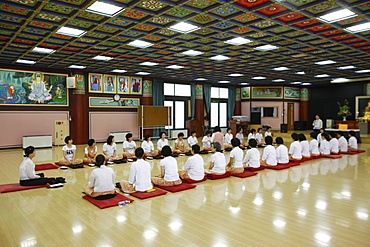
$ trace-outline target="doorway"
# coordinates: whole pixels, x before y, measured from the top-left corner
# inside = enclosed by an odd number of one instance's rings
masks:
[[[287,121],[288,123],[288,130],[294,130],[294,103],[288,103]]]

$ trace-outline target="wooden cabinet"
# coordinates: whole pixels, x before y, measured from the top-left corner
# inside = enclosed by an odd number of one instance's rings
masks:
[[[336,123],[336,129],[339,129],[339,124],[346,124],[348,125],[348,129],[356,129],[360,128],[358,126],[358,121],[345,121],[337,120],[335,121]]]
[[[249,128],[250,122],[246,121],[247,122],[238,122],[235,120],[229,120],[229,126],[231,129],[234,136],[235,136],[239,128],[242,127],[244,131],[244,136],[247,136],[249,132]]]

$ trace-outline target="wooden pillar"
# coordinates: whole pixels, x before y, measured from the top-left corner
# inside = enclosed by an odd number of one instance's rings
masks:
[[[241,115],[241,88],[237,88],[236,91],[236,97],[235,101],[236,101],[235,105],[234,114],[232,115],[239,116]]]
[[[300,96],[299,111],[299,121],[306,122],[307,124],[308,125],[308,110],[309,106],[308,102],[309,98],[309,92],[308,88],[301,88]],[[304,126],[307,127],[309,127],[308,126]]]
[[[194,120],[187,121],[187,125],[188,131],[190,131],[194,130],[197,132],[197,136],[199,137],[203,136],[202,129],[202,128],[204,124],[204,107],[203,92],[203,88],[202,84],[196,84],[195,87],[196,87],[195,104],[195,111],[194,118],[198,121],[192,121]]]
[[[87,118],[89,110],[87,106],[87,95],[85,94],[86,88],[86,80],[88,79],[83,72],[78,71],[74,74],[76,81],[76,89],[70,89],[70,99],[69,103],[70,107],[70,134],[74,140],[74,144],[83,144],[87,143],[88,137],[88,123]]]
[[[143,96],[141,100],[141,105],[153,105],[152,90],[152,79],[150,78],[146,79],[145,77],[143,80]],[[144,129],[144,136],[147,134],[153,135],[153,130],[151,129]]]

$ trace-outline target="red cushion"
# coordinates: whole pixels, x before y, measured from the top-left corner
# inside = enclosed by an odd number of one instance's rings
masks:
[[[313,159],[312,156],[310,157],[304,157],[299,161],[294,161],[299,163],[300,162],[308,161]]]
[[[291,163],[286,163],[288,164],[278,164],[275,166],[266,166],[267,169],[280,170],[290,168],[292,166]]]
[[[102,200],[97,200],[92,197],[86,195],[81,198],[83,198],[101,209],[107,208],[109,207],[118,206],[118,203],[122,201],[129,200],[131,204],[134,200],[131,199],[120,194],[116,194],[116,196],[110,199]]]
[[[314,159],[318,159],[321,158],[321,154],[320,155],[316,155],[310,156]]]
[[[192,189],[196,187],[196,185],[194,185],[186,183],[183,183],[179,185],[169,186],[157,186],[157,187],[174,193],[177,192],[185,190]]]
[[[145,199],[158,196],[167,194],[167,192],[159,189],[155,189],[155,191],[149,192],[139,192],[131,193],[130,195],[140,199]]]
[[[341,151],[340,154],[343,154],[354,155],[359,153],[356,151],[349,151],[343,152],[345,151]]]
[[[22,186],[18,183],[15,183],[11,184],[4,184],[0,185],[0,192],[3,193],[18,191],[27,190],[31,189],[42,188],[46,187],[46,185],[27,186]]]
[[[231,176],[231,172],[226,172],[226,173],[221,175],[215,174],[207,174],[207,177],[212,180],[226,178]]]
[[[242,178],[244,178],[257,175],[259,173],[250,171],[245,171],[242,173],[233,173],[232,176]]]
[[[326,158],[337,159],[343,157],[340,155],[323,155],[322,158]]]
[[[193,180],[189,178],[182,179],[183,182],[190,183],[196,183],[200,182],[205,181],[207,180],[207,176],[203,176],[205,177],[201,180]]]
[[[288,164],[292,167],[293,166],[298,166],[302,163],[295,162],[291,162],[291,160]]]
[[[251,167],[245,167],[244,169],[248,171],[258,171],[266,169],[265,168],[265,166],[261,165],[261,166],[257,168]]]
[[[358,148],[357,152],[359,153],[363,153],[367,151],[365,150],[359,150]]]
[[[39,164],[35,165],[35,171],[45,170],[54,169],[58,169],[58,166],[55,165],[51,163],[47,163],[43,164]]]

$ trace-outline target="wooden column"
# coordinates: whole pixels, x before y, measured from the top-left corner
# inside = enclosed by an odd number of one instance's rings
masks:
[[[236,101],[235,105],[234,114],[232,115],[239,116],[241,115],[241,88],[237,88],[236,91],[236,97],[235,101]]]
[[[70,107],[70,134],[74,140],[74,144],[83,144],[87,143],[88,137],[88,115],[89,109],[87,105],[87,101],[88,99],[85,93],[88,77],[84,75],[84,72],[76,71],[74,75],[76,79],[76,89],[67,89],[71,91],[69,91],[70,99],[69,103]]]
[[[143,81],[143,96],[141,100],[141,105],[153,105],[152,90],[152,79],[150,78],[144,78]],[[144,136],[148,134],[153,135],[153,130],[151,129],[145,129],[144,132]]]

